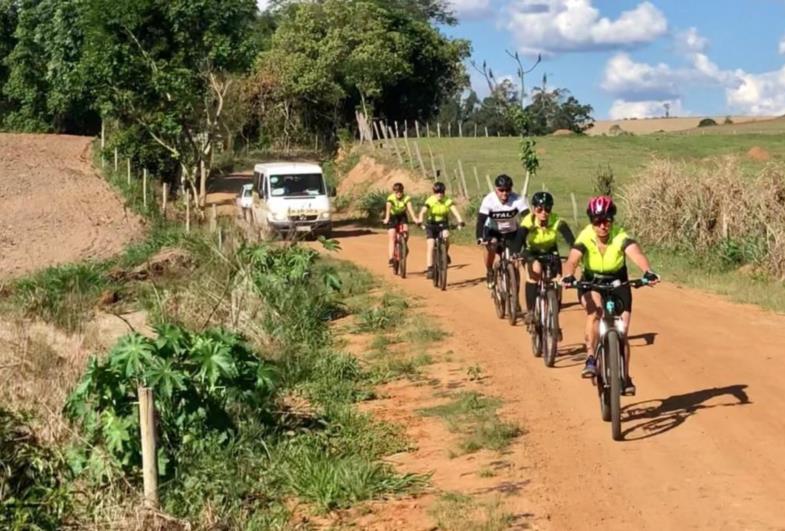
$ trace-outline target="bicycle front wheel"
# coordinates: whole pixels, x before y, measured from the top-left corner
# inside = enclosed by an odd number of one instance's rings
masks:
[[[492,291],[492,296],[497,316],[500,319],[504,319],[506,312],[506,287],[507,283],[506,278],[506,272],[500,267],[494,267],[494,287]]]
[[[543,331],[544,362],[547,367],[553,367],[555,363],[558,346],[559,324],[559,306],[558,295],[554,289],[547,289],[543,320],[544,324]]]
[[[519,300],[519,291],[517,269],[513,263],[507,263],[507,276],[508,280],[507,285],[507,317],[510,325],[514,326],[517,320]]]
[[[447,282],[448,263],[447,256],[446,244],[443,240],[439,240],[440,253],[439,254],[439,268],[438,266],[439,274],[439,283],[438,285],[442,291],[446,290]]]
[[[533,326],[531,332],[531,338],[532,352],[535,357],[542,357],[543,345],[541,331],[542,330],[541,323],[542,319],[541,315],[542,311],[542,300],[538,294],[534,307]]]
[[[620,340],[616,330],[610,330],[606,337],[606,358],[608,362],[609,389],[609,400],[612,434],[613,440],[621,440],[621,410],[620,399],[622,386]]]
[[[399,247],[398,252],[399,259],[398,266],[398,273],[401,278],[406,278],[406,273],[407,257],[408,251],[406,239],[400,236],[398,244]]]

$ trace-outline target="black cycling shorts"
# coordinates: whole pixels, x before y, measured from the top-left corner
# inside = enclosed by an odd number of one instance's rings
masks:
[[[613,290],[612,295],[617,301],[617,306],[621,306],[616,308],[619,315],[624,311],[632,311],[632,290],[629,285],[625,285]],[[623,282],[628,280],[628,276],[626,268],[618,274],[599,281],[602,283],[610,283],[617,279],[623,281]],[[585,292],[584,290],[578,289],[578,300],[582,305],[582,299]],[[588,281],[593,279],[592,275],[584,275],[582,279]]]
[[[553,251],[535,252],[529,251],[530,261],[538,260],[538,257],[545,256],[553,256],[554,274],[559,277],[562,273],[562,262],[559,257],[558,250]]]
[[[408,216],[406,212],[400,214],[391,214],[387,227],[389,229],[394,229],[400,224],[408,224]]]
[[[425,225],[426,239],[436,239],[440,232],[444,231],[449,229],[449,225],[447,221],[442,222],[427,222]]]
[[[500,243],[506,240],[512,253],[520,254],[524,241],[524,234],[522,229],[519,229],[514,232],[508,233],[501,233],[486,226],[487,227],[483,227],[483,240],[490,242],[494,240]],[[503,248],[500,244],[497,248],[500,252]]]

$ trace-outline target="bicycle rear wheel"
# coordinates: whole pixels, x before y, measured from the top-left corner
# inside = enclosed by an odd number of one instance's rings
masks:
[[[543,354],[544,362],[547,367],[553,367],[555,363],[558,346],[559,322],[559,306],[558,295],[554,289],[548,289],[546,294],[544,322],[545,324],[543,332]]]
[[[622,385],[622,381],[620,355],[620,341],[617,333],[614,329],[607,333],[606,340],[607,347],[606,356],[608,363],[609,387],[609,399],[612,435],[613,439],[617,441],[622,439],[621,430],[621,410],[620,401]]]
[[[509,324],[514,326],[517,320],[519,300],[519,291],[517,269],[513,263],[508,263],[507,266],[507,317]]]
[[[448,263],[447,262],[447,253],[446,246],[444,240],[440,239],[439,238],[438,243],[440,248],[439,259],[439,283],[438,285],[442,291],[446,290],[447,282]]]
[[[535,357],[542,357],[543,345],[541,332],[542,328],[541,323],[542,319],[541,315],[542,309],[541,310],[542,300],[538,294],[536,301],[535,299],[534,313],[533,320],[534,318],[533,329],[531,332],[531,338],[532,352]]]
[[[398,264],[398,273],[402,278],[406,278],[406,274],[407,256],[408,252],[406,239],[404,237],[400,237],[398,243],[398,257],[399,255]]]

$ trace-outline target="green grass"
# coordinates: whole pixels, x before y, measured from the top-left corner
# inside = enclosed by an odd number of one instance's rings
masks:
[[[612,167],[618,186],[629,183],[634,175],[645,166],[648,160],[653,156],[689,161],[696,161],[710,156],[727,155],[744,156],[751,147],[759,146],[769,151],[774,161],[785,161],[785,137],[768,134],[711,134],[719,128],[706,128],[706,135],[662,134],[610,137],[592,136],[541,137],[536,139],[541,168],[530,184],[530,191],[541,190],[544,184],[556,197],[556,212],[572,220],[570,193],[576,194],[581,222],[584,217],[581,213],[587,197],[592,193],[594,176],[600,168]],[[429,143],[436,157],[443,155],[450,175],[458,165],[457,160],[462,161],[470,193],[474,195],[478,193],[472,167],[477,167],[480,179],[479,193],[487,193],[486,174],[493,178],[500,173],[507,173],[513,177],[519,190],[523,183],[523,171],[518,156],[518,139],[510,137],[497,138],[433,138],[420,140],[423,150]],[[744,163],[751,168],[760,168],[763,163],[748,160]]]
[[[484,502],[478,501],[467,495],[453,492],[443,493],[439,500],[429,509],[429,513],[436,522],[436,528],[447,531],[500,531],[511,528],[515,520],[514,516],[503,509],[499,500]]]
[[[472,453],[482,449],[489,449],[499,451],[504,450],[516,438],[522,434],[522,430],[516,425],[502,421],[497,414],[497,410],[501,402],[497,399],[487,397],[475,392],[465,392],[457,395],[454,400],[442,405],[420,410],[422,415],[442,418],[446,421],[450,430],[461,435],[459,449],[462,454]]]

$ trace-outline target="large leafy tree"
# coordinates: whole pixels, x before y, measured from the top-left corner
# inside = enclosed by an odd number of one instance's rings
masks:
[[[82,0],[22,0],[8,4],[11,10],[2,10],[7,13],[14,12],[17,18],[13,36],[13,48],[6,58],[7,76],[3,91],[8,99],[7,106],[9,111],[5,119],[6,125],[13,129],[39,131],[52,131],[76,133],[94,133],[98,126],[98,119],[93,105],[89,78],[83,70],[82,57],[84,46],[84,28],[81,17]]]
[[[256,18],[255,0],[174,0],[163,2],[148,0],[128,0],[119,3],[112,0],[84,0],[86,26],[89,32],[86,56],[90,70],[98,81],[96,89],[103,115],[117,120],[121,127],[135,127],[164,150],[178,164],[183,184],[192,187],[194,193],[204,197],[205,183],[203,178],[196,189],[200,163],[210,169],[215,146],[221,134],[226,98],[234,82],[233,76],[248,70],[254,55],[254,35],[251,30]]]
[[[8,68],[5,63],[8,56],[14,48],[16,44],[15,32],[17,24],[17,13],[16,2],[13,0],[0,0],[0,126],[2,126],[3,117],[11,108],[10,103],[7,98],[3,93],[2,88],[6,83],[8,76]]]

